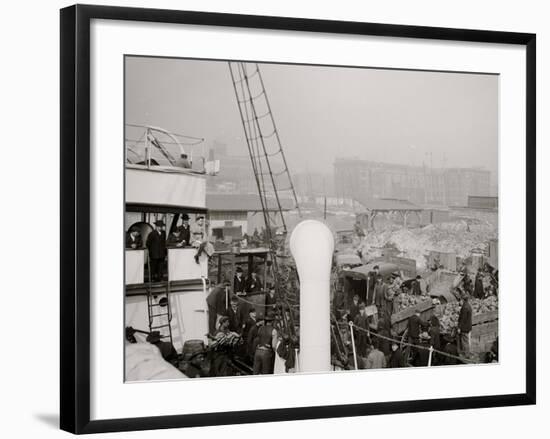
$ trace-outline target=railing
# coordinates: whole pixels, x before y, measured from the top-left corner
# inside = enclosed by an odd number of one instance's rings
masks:
[[[203,138],[174,133],[168,131],[158,127],[143,125],[125,124],[125,141],[126,163],[133,165],[142,165],[148,168],[163,167],[179,168],[201,173],[206,173],[209,167],[206,161],[206,147]]]

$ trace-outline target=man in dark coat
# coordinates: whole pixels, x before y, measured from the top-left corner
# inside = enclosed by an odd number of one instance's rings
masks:
[[[478,298],[479,299],[483,299],[485,295],[484,287],[483,282],[483,278],[482,273],[480,268],[477,273],[475,278],[474,291],[474,297]]]
[[[399,344],[395,341],[393,341],[391,347],[391,352],[388,363],[388,367],[391,368],[398,368],[405,367],[405,363],[402,351],[399,346]]]
[[[254,357],[253,372],[254,375],[261,374],[273,374],[274,360],[274,355],[276,344],[278,338],[277,331],[273,325],[274,315],[271,311],[265,317],[265,324],[258,329],[255,342],[256,348]]]
[[[166,245],[168,246],[166,247],[181,247],[185,244],[182,238],[181,234],[181,230],[177,227],[173,232],[169,234]]]
[[[356,315],[353,321],[354,325],[354,336],[357,355],[362,357],[366,357],[367,352],[368,336],[367,329],[368,331],[368,322],[365,310],[365,305],[362,301],[359,305],[359,314]]]
[[[375,297],[374,298],[377,309],[380,315],[384,309],[387,284],[384,283],[381,275],[377,275],[375,288],[374,293]]]
[[[181,215],[182,223],[178,228],[180,230],[181,238],[181,239],[184,244],[182,245],[186,246],[190,245],[191,235],[190,227],[189,222],[189,216],[185,213]]]
[[[209,318],[209,334],[213,336],[216,332],[216,323],[218,315],[222,315],[226,313],[226,297],[229,293],[228,289],[229,287],[229,282],[225,282],[217,285],[213,288],[207,297],[206,300],[208,308]]]
[[[143,247],[143,244],[142,239],[140,233],[137,229],[131,229],[126,235],[126,243],[125,247],[128,249],[139,249]]]
[[[246,283],[245,292],[249,293],[261,291],[261,281],[256,273],[257,272],[252,271],[246,280]]]
[[[372,271],[369,271],[367,275],[367,290],[366,305],[369,306],[375,304],[375,289],[377,276],[379,275],[379,266],[375,264]]]
[[[155,230],[148,235],[146,244],[149,254],[151,277],[153,281],[162,281],[163,275],[163,267],[166,254],[166,234],[164,230],[165,225],[162,220],[155,221]]]
[[[359,296],[358,294],[354,294],[352,302],[350,306],[348,317],[348,321],[352,321],[353,322],[357,315],[359,315],[360,311],[360,307]]]
[[[469,302],[469,297],[467,294],[463,294],[462,301],[462,305],[459,314],[457,332],[458,330],[458,348],[461,355],[468,357],[470,354],[470,338],[472,326],[472,310],[471,306]]]
[[[420,341],[420,334],[422,333],[422,329],[425,323],[420,316],[421,312],[419,309],[415,309],[415,313],[409,318],[408,323],[408,334],[409,342],[415,345],[418,345]],[[411,347],[411,352],[413,365],[418,355],[418,349]]]
[[[241,267],[237,267],[236,270],[234,277],[233,284],[233,290],[235,294],[240,295],[245,293],[246,282],[244,276],[243,271]]]
[[[242,310],[238,308],[240,307],[239,301],[237,297],[233,296],[230,301],[230,306],[227,310],[227,317],[229,317],[229,330],[241,334],[242,332],[244,322],[242,320]]]

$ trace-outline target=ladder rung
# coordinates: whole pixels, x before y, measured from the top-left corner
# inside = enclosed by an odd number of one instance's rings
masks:
[[[165,325],[151,326],[150,329],[157,329],[165,327],[170,327],[170,325],[168,324],[163,324]]]
[[[161,314],[153,314],[149,317],[152,318],[164,316],[169,316],[169,313],[165,313]]]

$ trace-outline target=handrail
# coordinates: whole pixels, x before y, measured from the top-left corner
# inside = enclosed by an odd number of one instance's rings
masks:
[[[205,139],[197,137],[174,133],[157,126],[133,124],[127,123],[125,127],[139,128],[144,130],[143,134],[133,139],[126,137],[124,142],[133,142],[133,145],[128,145],[125,147],[139,158],[139,154],[134,150],[139,143],[145,143],[145,151],[144,160],[147,167],[151,168],[152,151],[154,147],[161,153],[171,166],[175,166],[178,158],[188,156],[189,164],[192,165],[193,161],[193,151],[192,147],[203,143]],[[179,157],[176,158],[164,145],[175,145],[179,151]],[[169,141],[161,141],[155,134],[159,133],[169,138]],[[194,142],[187,143],[179,139],[190,139]],[[184,145],[190,147],[190,154],[187,154]],[[205,159],[204,154],[201,157],[204,165]]]

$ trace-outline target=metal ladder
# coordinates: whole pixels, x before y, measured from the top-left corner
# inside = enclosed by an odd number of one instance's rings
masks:
[[[159,331],[162,339],[168,338],[170,343],[173,345],[173,338],[171,325],[172,315],[170,300],[170,281],[168,280],[164,286],[163,282],[153,284],[151,280],[151,273],[149,255],[147,256],[148,272],[147,297],[149,328],[150,332],[155,331]],[[164,287],[163,291],[152,291],[155,289],[153,288]],[[164,308],[166,311],[162,312]]]
[[[260,197],[264,211],[269,218],[269,211],[275,207],[281,224],[275,224],[275,227],[282,227],[285,236],[287,231],[280,194],[287,193],[294,202],[295,208],[299,210],[299,204],[279,135],[259,67],[257,63],[229,62],[229,68],[244,130],[249,153]],[[271,219],[265,224],[273,226]]]
[[[245,135],[249,154],[259,195],[266,228],[266,235],[269,247],[276,296],[286,305],[289,310],[293,309],[286,286],[288,280],[281,278],[282,274],[279,269],[278,256],[284,256],[284,243],[287,233],[287,228],[283,213],[283,208],[280,193],[288,193],[293,201],[296,209],[300,212],[298,200],[266,91],[259,67],[257,63],[228,62],[229,69]],[[286,313],[282,312],[283,324],[294,334],[296,333],[292,310],[289,315],[291,320],[287,322]],[[275,229],[282,228],[282,244],[277,242]],[[276,210],[274,221],[269,212]],[[280,224],[275,223],[279,220]]]

